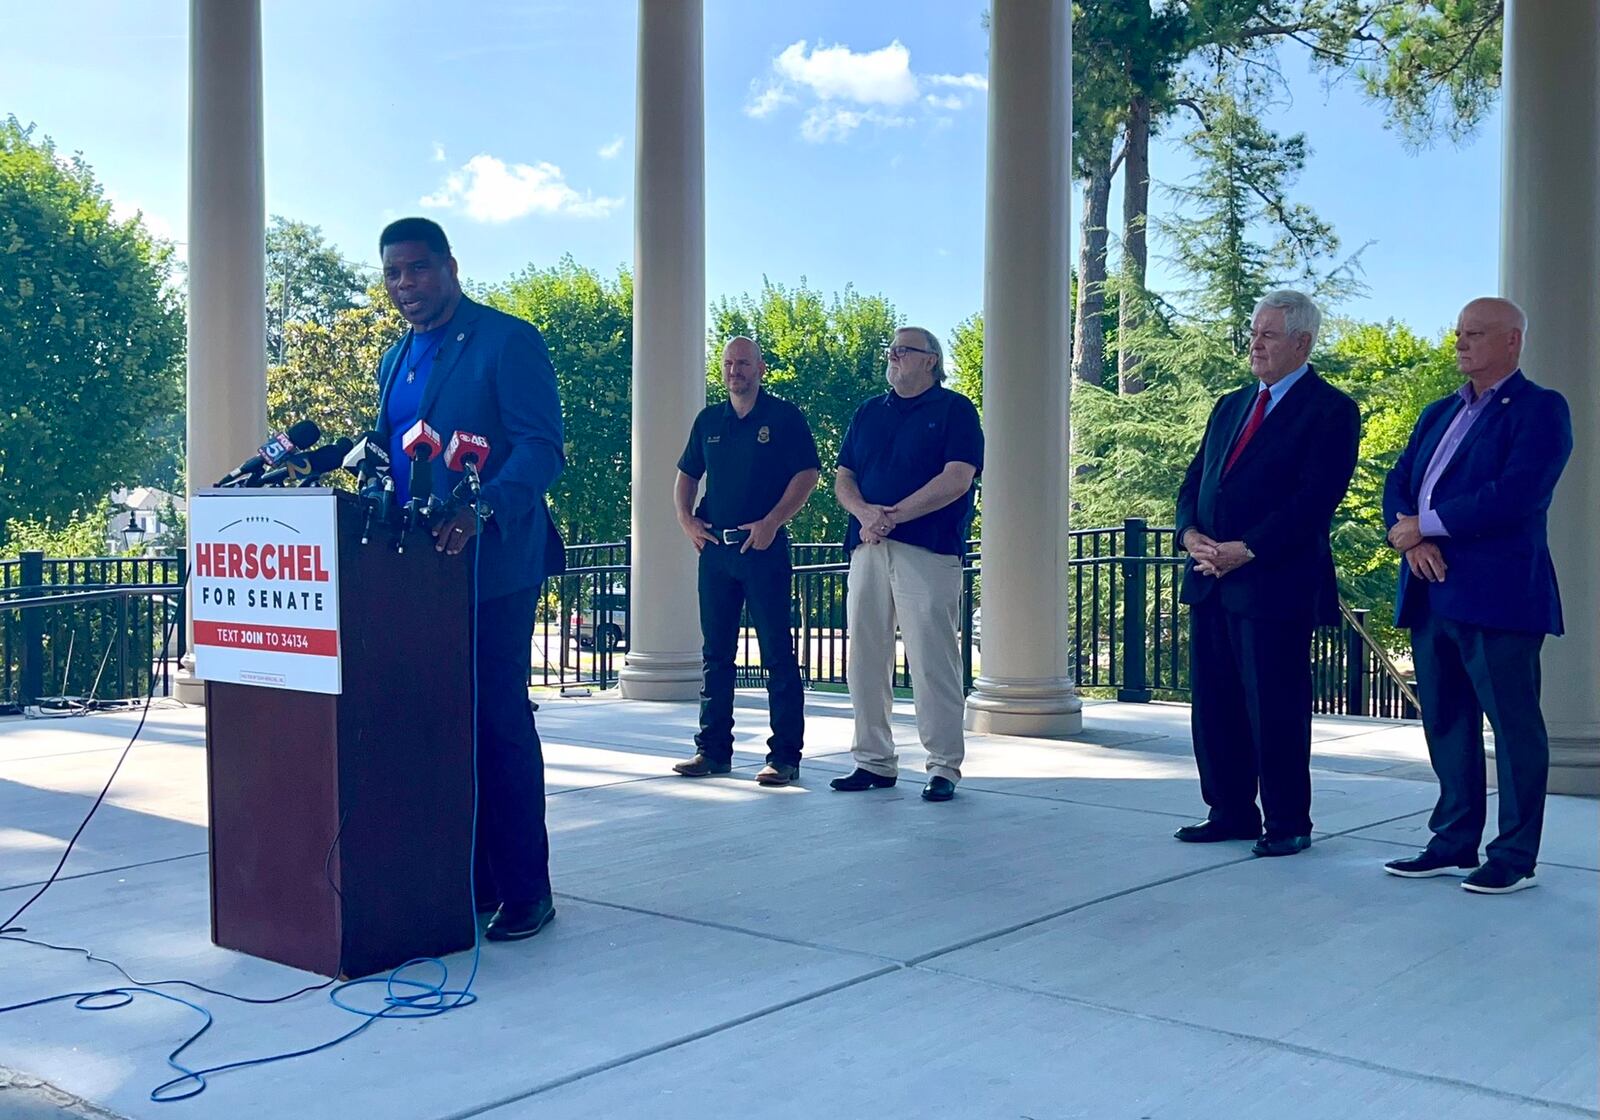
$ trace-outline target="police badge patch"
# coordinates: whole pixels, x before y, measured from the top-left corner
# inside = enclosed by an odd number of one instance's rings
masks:
[[[764,425],[759,428],[757,435],[757,442],[763,444],[770,442],[770,428]]]

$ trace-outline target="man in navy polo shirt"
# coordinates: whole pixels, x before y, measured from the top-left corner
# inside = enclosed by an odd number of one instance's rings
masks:
[[[697,754],[673,768],[680,775],[697,778],[731,772],[735,662],[741,616],[747,606],[767,673],[771,735],[766,766],[756,776],[760,785],[783,786],[797,779],[804,731],[802,686],[790,628],[791,566],[786,524],[803,507],[819,481],[820,461],[810,427],[798,408],[761,388],[766,367],[759,348],[750,338],[736,337],[725,346],[721,363],[729,400],[706,407],[697,416],[678,467],[674,498],[680,527],[699,553],[698,586],[703,648],[703,674]],[[695,499],[702,476],[706,481],[705,493],[696,509]]]
[[[972,486],[982,467],[984,441],[978,414],[971,401],[946,387],[942,347],[932,332],[909,326],[898,331],[886,352],[890,392],[861,404],[853,418],[839,454],[835,493],[850,517],[845,546],[851,557],[847,601],[850,648],[847,676],[855,719],[852,749],[857,769],[830,784],[836,790],[853,792],[896,785],[897,761],[891,730],[896,625],[901,632],[912,678],[919,737],[928,754],[924,800],[945,801],[953,797],[964,755],[962,666],[957,631],[966,535],[973,509]]]

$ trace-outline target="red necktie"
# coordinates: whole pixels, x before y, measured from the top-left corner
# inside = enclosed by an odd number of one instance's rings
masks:
[[[1240,434],[1224,467],[1223,475],[1229,472],[1264,420],[1271,395],[1270,390],[1263,388],[1260,392],[1247,422]]]

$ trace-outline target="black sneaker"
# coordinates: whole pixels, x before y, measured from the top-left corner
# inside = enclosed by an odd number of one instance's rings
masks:
[[[1462,885],[1466,891],[1484,894],[1502,894],[1511,893],[1536,886],[1533,870],[1522,874],[1491,860],[1467,876]]]
[[[1397,859],[1386,862],[1383,869],[1389,874],[1407,878],[1421,878],[1460,874],[1478,867],[1479,861],[1476,855],[1468,857],[1445,857],[1425,849],[1415,857]]]
[[[873,789],[890,788],[896,785],[897,777],[886,777],[859,767],[847,776],[834,779],[829,783],[833,790],[846,792],[855,792]]]
[[[731,760],[713,760],[701,753],[696,753],[692,758],[674,765],[673,770],[681,776],[697,778],[716,775],[726,775],[731,773]]]

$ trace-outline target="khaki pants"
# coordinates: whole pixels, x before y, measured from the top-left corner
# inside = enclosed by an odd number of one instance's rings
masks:
[[[911,674],[919,738],[928,753],[927,774],[958,782],[964,754],[962,664],[956,631],[963,575],[959,558],[891,540],[874,545],[860,544],[852,554],[847,596],[849,647],[847,678],[854,714],[853,755],[857,766],[886,778],[898,775],[891,725],[896,624],[900,629]]]

